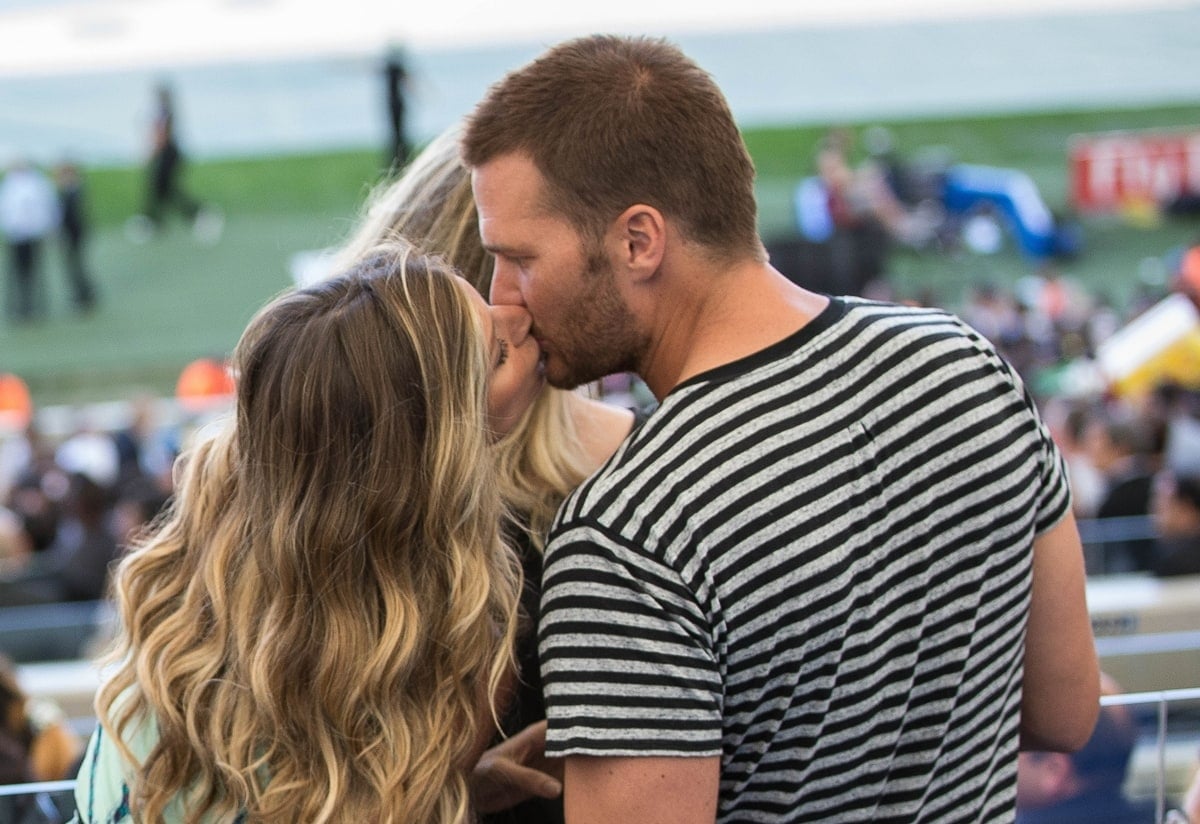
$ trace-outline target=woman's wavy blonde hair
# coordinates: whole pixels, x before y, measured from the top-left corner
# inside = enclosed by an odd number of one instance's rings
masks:
[[[96,699],[100,721],[119,743],[122,729],[147,717],[158,723],[158,743],[137,769],[131,797],[138,820],[158,821],[170,803],[181,801],[189,820],[231,820],[241,811],[249,821],[460,822],[469,815],[467,776],[495,717],[494,696],[510,669],[520,575],[515,558],[499,537],[502,507],[486,430],[486,356],[478,317],[447,265],[397,244],[369,251],[342,275],[277,298],[254,317],[236,349],[237,424],[195,447],[182,462],[175,502],[158,529],[121,562],[114,581],[123,630],[113,657],[119,668]]]
[[[492,256],[481,246],[469,172],[461,161],[458,148],[459,128],[454,126],[433,140],[404,170],[398,178],[377,188],[368,201],[358,226],[335,259],[341,262],[352,260],[377,243],[401,236],[424,252],[443,256],[485,297],[489,294],[493,267]],[[548,387],[541,393],[517,426],[496,445],[495,454],[503,497],[509,509],[528,531],[535,546],[541,548],[558,508],[567,495],[589,475],[592,468],[569,410],[569,392]]]

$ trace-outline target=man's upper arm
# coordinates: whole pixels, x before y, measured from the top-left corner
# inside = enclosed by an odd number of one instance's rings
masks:
[[[1082,747],[1090,736],[1097,716],[1100,691],[1099,670],[1086,600],[1084,567],[1081,545],[1073,516],[1069,512],[1062,521],[1035,539],[1031,604],[1025,644],[1021,731],[1022,749],[1071,751]]]
[[[564,803],[569,824],[585,822],[655,822],[689,824],[715,821],[720,775],[722,689],[706,615],[676,571],[639,547],[592,525],[564,530],[548,552],[539,632],[541,665],[549,722],[547,753],[564,757]]]
[[[571,756],[566,759],[564,782],[564,803],[566,824],[610,824],[615,821],[642,824],[702,824],[715,821],[720,771],[720,757],[613,757]]]

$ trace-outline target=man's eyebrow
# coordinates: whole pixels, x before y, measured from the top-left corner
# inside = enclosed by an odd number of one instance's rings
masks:
[[[488,243],[484,242],[482,247],[488,252],[494,255],[499,255],[507,257],[517,257],[522,256],[522,250],[518,247],[507,244],[499,243]]]

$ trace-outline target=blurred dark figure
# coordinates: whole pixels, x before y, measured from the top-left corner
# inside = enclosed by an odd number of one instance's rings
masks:
[[[17,681],[15,668],[7,658],[0,656],[0,784],[7,784],[62,780],[74,777],[82,749],[82,742],[69,726],[60,708],[52,702],[27,696]],[[73,805],[70,794],[33,793],[19,796],[0,797],[0,822],[15,824],[57,824],[66,820]]]
[[[1073,754],[1037,752],[1021,752],[1018,762],[1017,802],[1016,824],[1154,824],[1156,811],[1154,800],[1134,802],[1124,796],[1123,786],[1137,738],[1137,728],[1127,708],[1120,706],[1103,706],[1092,736],[1084,748]],[[1112,681],[1105,676],[1102,680],[1102,693],[1114,694],[1120,691]]]
[[[43,241],[56,228],[58,221],[57,199],[53,185],[41,170],[28,161],[18,160],[9,168],[0,181],[0,235],[4,236],[9,249],[9,274],[8,311],[14,321],[23,322],[43,316],[46,312],[45,297],[41,280],[41,254]]]
[[[142,476],[125,481],[118,489],[117,498],[113,507],[111,529],[119,551],[124,551],[136,540],[140,538],[165,508],[170,498],[170,492],[164,491],[154,479],[147,476]]]
[[[1200,476],[1179,476],[1165,469],[1156,476],[1152,496],[1152,515],[1157,538],[1153,568],[1155,574],[1163,577],[1200,574]]]
[[[25,529],[22,519],[8,507],[0,503],[0,576],[9,575],[26,567],[30,561],[32,554],[32,541]]]
[[[20,739],[12,734],[6,726],[0,729],[0,785],[29,783],[34,781],[26,747]],[[39,824],[51,820],[41,808],[41,799],[31,795],[0,797],[0,821],[16,824]],[[5,691],[4,685],[0,681],[0,699]]]
[[[18,682],[14,665],[7,657],[0,655],[0,739],[7,739],[16,743],[25,758],[24,771],[33,781],[56,781],[73,777],[81,755],[82,743],[78,735],[72,731],[60,707],[49,699],[29,697]],[[10,763],[0,769],[6,773],[14,769]]]
[[[1130,415],[1107,409],[1097,409],[1085,432],[1085,443],[1091,463],[1104,477],[1104,490],[1096,511],[1096,517],[1101,519],[1149,516],[1154,467],[1151,462],[1151,435],[1144,422]],[[1107,568],[1110,572],[1133,571],[1151,571],[1154,552],[1154,540],[1145,538],[1110,543]]]
[[[89,225],[87,216],[82,175],[79,168],[74,162],[64,161],[55,168],[54,175],[58,196],[61,221],[60,228],[66,269],[73,297],[74,307],[78,312],[88,312],[94,308],[96,301],[95,289],[84,260]]]
[[[408,74],[400,50],[393,50],[388,55],[384,68],[388,123],[390,131],[390,152],[385,161],[394,172],[407,164],[412,148],[407,135],[406,108]]]
[[[118,552],[116,540],[109,528],[108,521],[112,500],[110,491],[83,473],[70,474],[70,489],[66,503],[66,512],[60,525],[55,543],[48,552],[47,561],[54,564],[60,596],[57,600],[72,601],[100,600],[106,594],[109,565],[116,559]]]
[[[82,473],[74,472],[67,475],[68,489],[62,503],[62,513],[51,545],[33,557],[32,561],[20,573],[0,579],[0,605],[33,604],[99,600],[106,596],[109,566],[118,556],[117,542],[109,526],[109,517],[113,498],[111,491]]]
[[[863,134],[863,142],[868,152],[869,162],[898,202],[908,207],[916,207],[922,200],[933,197],[935,193],[923,190],[923,182],[919,180],[901,156],[897,148],[891,131],[885,127],[876,125],[867,128]]]
[[[155,90],[156,107],[152,125],[152,144],[148,170],[148,187],[145,214],[154,229],[160,228],[167,208],[177,209],[188,222],[194,222],[200,212],[200,203],[182,189],[180,182],[185,160],[177,139],[174,101],[172,91],[167,84],[159,84]]]
[[[5,494],[0,502],[17,519],[31,554],[40,553],[51,545],[57,533],[57,527],[61,512],[61,501],[69,484],[54,460],[55,446],[40,429],[35,416],[30,421],[22,434],[7,441],[5,445],[13,448],[14,462],[11,466]]]
[[[154,397],[142,395],[131,400],[132,417],[127,426],[113,432],[112,436],[118,457],[118,483],[123,483],[146,474],[144,455],[153,432],[154,422]]]
[[[48,550],[56,538],[61,517],[61,499],[58,495],[59,490],[65,488],[61,472],[51,470],[44,473],[36,471],[28,471],[19,478],[10,493],[7,506],[19,519],[30,544],[31,552],[35,554]]]

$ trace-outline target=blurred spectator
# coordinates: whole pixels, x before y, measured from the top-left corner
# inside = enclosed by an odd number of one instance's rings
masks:
[[[51,781],[72,778],[82,754],[82,742],[70,727],[61,709],[52,700],[28,697],[18,683],[15,669],[10,661],[0,655],[0,740],[6,739],[17,744],[17,752],[23,755],[28,776],[35,781]],[[6,772],[15,769],[8,763],[4,768]]]
[[[1161,422],[1164,430],[1163,466],[1178,474],[1200,476],[1200,391],[1187,389],[1174,383],[1164,383],[1156,388],[1152,396],[1153,415]]]
[[[1123,320],[1106,295],[1095,296],[1092,310],[1087,316],[1085,326],[1089,347],[1093,350],[1113,335],[1121,326]]]
[[[0,729],[0,785],[24,783],[28,783],[33,781],[27,753],[20,741],[5,729]],[[4,799],[0,799],[0,821],[16,820],[15,816],[18,812],[3,803]]]
[[[1153,563],[1153,572],[1162,577],[1195,574],[1200,574],[1200,476],[1177,476],[1168,470],[1163,470],[1156,476],[1152,496],[1153,521],[1157,538]]]
[[[150,410],[151,400],[144,395],[131,401],[132,417],[128,425],[111,434],[116,451],[118,476],[122,481],[142,474],[141,458],[144,442],[152,419]]]
[[[1010,347],[1022,338],[1025,333],[1022,317],[1012,296],[1001,291],[992,283],[985,281],[970,289],[967,301],[959,312],[964,321],[998,347]]]
[[[4,824],[62,824],[68,820],[69,799],[65,799],[61,809],[50,794],[40,792],[0,797],[0,821]],[[28,759],[22,745],[0,730],[0,784],[17,784],[30,783],[33,779],[28,770]]]
[[[44,471],[53,465],[53,447],[42,433],[35,414],[21,433],[0,439],[0,503],[7,501],[20,480],[31,473]]]
[[[111,490],[81,472],[67,474],[57,470],[46,475],[39,484],[31,482],[17,491],[25,493],[14,498],[15,502],[28,505],[31,500],[39,507],[37,520],[25,514],[26,528],[42,525],[42,519],[52,520],[53,535],[48,545],[40,549],[23,568],[0,578],[0,605],[12,605],[96,600],[105,597],[109,565],[117,556],[116,540],[110,529]],[[57,487],[60,482],[66,486],[60,491]]]
[[[85,262],[85,246],[89,228],[86,209],[82,176],[79,167],[72,162],[64,161],[55,168],[54,173],[58,195],[61,220],[61,232],[65,265],[72,292],[74,307],[78,312],[88,312],[94,308],[96,301],[95,288]]]
[[[902,187],[904,194],[911,194],[912,187],[900,164],[892,146],[889,131],[877,129],[868,131],[870,159],[855,168],[851,159],[854,143],[854,132],[845,128],[834,128],[827,133],[818,150],[817,161],[817,175],[826,188],[829,211],[835,226],[843,228],[859,228],[871,222],[883,227],[891,238],[914,248],[922,248],[933,239],[940,214],[928,213],[920,209],[910,209],[897,187]]]
[[[163,490],[157,481],[147,476],[140,476],[126,481],[119,488],[112,515],[111,529],[118,548],[122,551],[130,546],[164,509],[169,499],[169,494]]]
[[[148,169],[146,214],[156,230],[160,228],[167,209],[176,209],[189,221],[194,221],[200,212],[200,203],[182,188],[181,179],[185,163],[185,157],[179,145],[176,130],[176,118],[173,91],[167,84],[161,82],[155,89],[155,110],[152,123],[150,160]]]
[[[118,551],[116,540],[109,527],[109,514],[111,510],[111,495],[109,490],[85,474],[79,472],[70,474],[70,490],[66,503],[65,513],[54,544],[46,554],[42,565],[52,576],[56,586],[56,596],[50,600],[67,601],[99,600],[106,595],[109,566],[117,557]]]
[[[1062,398],[1049,398],[1043,405],[1043,417],[1066,462],[1071,485],[1073,510],[1077,518],[1094,518],[1105,490],[1105,478],[1089,459],[1085,441],[1085,434],[1089,420],[1089,404]]]
[[[10,317],[17,322],[24,322],[44,315],[46,311],[44,287],[41,281],[41,254],[43,241],[58,225],[59,218],[56,193],[52,184],[43,172],[27,161],[17,160],[0,181],[0,233],[6,238],[10,253],[8,308]]]
[[[34,469],[22,474],[9,496],[8,506],[21,521],[33,552],[40,553],[49,548],[55,539],[61,514],[61,502],[66,493],[67,483],[65,475],[55,466],[44,472]]]
[[[863,134],[863,142],[868,154],[868,160],[864,165],[864,169],[870,169],[872,174],[877,175],[897,201],[911,208],[930,198],[934,193],[923,190],[922,184],[898,152],[891,130],[883,126],[876,125],[867,128]]]
[[[8,508],[0,506],[0,575],[9,575],[24,569],[28,564],[32,554],[32,542],[19,516]]]
[[[409,77],[401,50],[395,47],[388,55],[384,67],[384,74],[387,108],[387,120],[389,127],[389,151],[386,158],[387,166],[396,172],[407,163],[412,149],[407,132],[406,98]]]
[[[0,656],[0,784],[23,783],[69,779],[75,776],[82,751],[82,743],[67,723],[60,708],[50,700],[29,698],[21,689],[11,662]],[[58,824],[67,820],[73,805],[68,797],[39,792],[0,798],[0,822],[7,824]]]
[[[126,234],[135,242],[144,243],[161,230],[168,211],[176,211],[191,225],[194,236],[202,242],[211,243],[218,241],[223,229],[223,218],[217,210],[203,207],[201,202],[184,189],[181,181],[187,160],[178,140],[174,93],[170,86],[163,81],[154,88],[154,111],[151,130],[151,144],[147,168],[146,201],[143,214],[134,216],[126,226]]]
[[[855,133],[845,128],[833,128],[828,131],[818,146],[816,161],[817,176],[812,189],[817,199],[816,212],[823,215],[822,228],[809,239],[827,244],[830,255],[828,281],[824,286],[827,291],[837,294],[859,294],[865,285],[883,275],[889,250],[889,240],[886,228],[874,210],[871,198],[872,191],[860,181],[851,161]]]
[[[828,211],[836,227],[848,227],[856,225],[864,219],[868,210],[855,186],[854,171],[850,157],[854,140],[853,132],[845,128],[833,128],[828,131],[818,146],[816,158],[817,175],[824,187]]]
[[[55,466],[68,473],[83,473],[99,485],[111,488],[116,484],[120,476],[120,459],[117,446],[111,434],[105,431],[88,417],[87,413],[82,413],[75,432],[64,440],[54,452]]]
[[[1105,489],[1095,514],[1099,518],[1148,516],[1150,512],[1150,496],[1154,471],[1150,458],[1150,438],[1143,421],[1124,410],[1098,407],[1095,417],[1089,422],[1085,434],[1087,453],[1093,465],[1105,478]],[[1110,547],[1108,568],[1112,571],[1151,570],[1154,542],[1148,538],[1113,543]]]
[[[116,430],[111,436],[116,448],[118,467],[118,486],[139,477],[149,477],[155,480],[162,490],[170,490],[172,464],[178,451],[178,444],[174,443],[170,433],[161,431],[159,427],[159,416],[156,410],[158,399],[146,394],[141,394],[130,401],[130,418],[128,424]]]
[[[1017,804],[1016,824],[1154,824],[1156,811],[1153,800],[1134,802],[1124,796],[1123,787],[1137,738],[1137,728],[1126,707],[1105,705],[1101,710],[1093,735],[1082,749],[1075,753],[1021,752],[1018,762]],[[1118,693],[1119,689],[1111,679],[1102,676],[1102,693],[1109,695]]]

